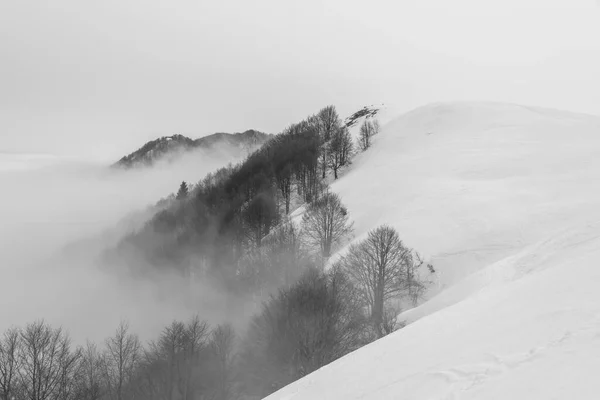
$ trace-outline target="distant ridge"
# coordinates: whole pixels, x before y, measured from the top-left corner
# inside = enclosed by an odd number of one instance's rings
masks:
[[[183,135],[164,136],[148,142],[137,150],[123,157],[112,166],[114,167],[129,168],[150,166],[160,160],[172,160],[184,153],[197,149],[209,149],[219,146],[229,146],[235,148],[247,148],[251,150],[258,148],[271,137],[271,135],[251,129],[240,133],[217,133],[197,139],[192,139]]]

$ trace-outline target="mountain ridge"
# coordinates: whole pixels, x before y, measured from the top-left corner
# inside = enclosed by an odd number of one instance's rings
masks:
[[[234,148],[248,148],[249,151],[259,147],[273,135],[250,129],[243,132],[231,133],[219,132],[196,139],[192,139],[186,136],[179,134],[164,136],[158,138],[147,142],[135,151],[123,157],[118,161],[112,165],[113,167],[130,168],[151,166],[155,163],[162,160],[173,160],[183,153],[199,149],[205,149],[209,150],[218,146],[230,146]]]

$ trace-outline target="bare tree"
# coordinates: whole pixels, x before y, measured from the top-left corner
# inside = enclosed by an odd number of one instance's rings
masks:
[[[75,390],[74,385],[81,355],[79,351],[71,351],[71,342],[69,336],[60,328],[54,329],[42,321],[38,321],[28,325],[21,333],[21,344],[19,377],[24,397],[31,400],[57,399],[64,400],[74,399]]]
[[[121,322],[114,335],[106,340],[106,350],[103,358],[104,362],[103,368],[104,376],[109,395],[112,400],[122,400],[126,398],[125,393],[127,385],[133,380],[134,373],[140,361],[142,347],[137,335],[129,333],[129,325],[125,322]]]
[[[234,376],[233,377],[234,358],[235,332],[232,326],[227,324],[217,326],[212,332],[209,346],[211,357],[213,370],[215,373],[214,378],[214,388],[212,398],[216,400],[224,400],[229,399],[232,393]]]
[[[334,173],[334,179],[338,179],[338,172],[341,167],[349,164],[350,156],[352,149],[352,140],[349,131],[345,128],[339,127],[332,135],[328,145],[327,158],[327,164]]]
[[[327,144],[331,139],[333,135],[341,126],[341,121],[337,112],[334,106],[330,105],[320,110],[317,116],[319,122],[321,142],[321,153],[320,160],[322,176],[323,180],[325,178],[328,165],[328,153],[329,149]]]
[[[261,247],[263,237],[268,234],[271,228],[276,225],[278,218],[277,204],[275,203],[274,196],[268,193],[260,193],[251,200],[246,206],[243,213],[243,218],[247,228],[247,238],[252,241],[257,248]]]
[[[404,296],[408,296],[414,301],[424,292],[425,284],[420,278],[416,270],[424,263],[420,257],[416,257],[412,250],[403,244],[396,230],[389,226],[383,225],[369,232],[368,237],[363,241],[350,247],[348,252],[340,261],[341,268],[348,274],[354,283],[365,305],[369,307],[371,319],[377,335],[381,337],[390,329],[386,327],[386,306],[392,300]],[[391,313],[387,312],[389,318]]]
[[[193,377],[194,370],[197,369],[200,362],[201,353],[206,349],[209,332],[209,326],[205,321],[201,321],[198,316],[194,316],[187,325],[185,332],[186,337],[184,363],[186,374],[182,376],[182,380],[180,384],[182,395],[182,400],[191,400],[197,397],[195,394],[196,386]]]
[[[340,154],[341,152],[341,166],[346,166],[350,164],[352,155],[354,148],[352,137],[347,127],[342,128],[342,136]]]
[[[10,400],[15,395],[18,377],[17,374],[20,369],[19,350],[20,352],[20,330],[13,328],[5,332],[2,338],[0,338],[0,400]]]
[[[371,140],[374,135],[378,134],[380,130],[380,126],[379,122],[375,119],[375,120],[366,119],[363,123],[360,128],[359,141],[359,145],[360,149],[364,151],[368,149],[371,145]]]
[[[82,351],[82,357],[80,369],[78,377],[78,399],[85,400],[96,400],[100,399],[103,393],[102,382],[102,367],[103,363],[102,356],[98,350],[96,344],[88,341]]]
[[[179,385],[185,373],[184,356],[186,341],[186,332],[185,325],[179,321],[174,321],[163,330],[157,342],[150,343],[150,350],[146,353],[146,362],[151,365],[153,373],[152,379],[154,380],[155,394],[158,398],[169,400],[180,397],[175,395],[181,392]]]
[[[54,398],[62,400],[79,400],[78,384],[81,367],[82,352],[80,348],[71,351],[71,341],[69,337],[65,335],[66,339],[60,342],[59,357],[58,361],[60,369],[60,379],[58,387],[58,393]]]
[[[299,226],[289,219],[286,219],[269,234],[265,239],[265,244],[263,248],[262,262],[264,263],[268,280],[276,287],[280,287],[281,285],[288,286],[300,276],[305,262],[305,252],[302,244]]]
[[[240,382],[246,394],[262,398],[295,380],[310,373],[359,347],[361,334],[364,329],[364,319],[360,304],[356,301],[349,284],[341,273],[325,274],[313,268],[308,270],[296,284],[282,290],[263,305],[262,312],[252,318],[240,352]]]
[[[373,131],[373,135],[380,133],[381,128],[380,123],[378,119],[373,119],[372,121]]]
[[[293,177],[293,171],[291,163],[283,165],[278,165],[274,172],[275,174],[275,178],[278,191],[283,199],[285,207],[285,214],[288,215],[290,211],[291,199],[292,199]]]
[[[412,252],[410,261],[407,265],[406,273],[404,281],[404,289],[403,291],[414,307],[423,297],[428,287],[433,281],[424,279],[420,273],[421,267],[426,266],[430,277],[435,272],[434,267],[429,263],[426,264],[425,261],[418,252]]]
[[[349,220],[347,210],[343,205],[339,196],[334,193],[326,193],[319,199],[310,204],[303,218],[303,231],[309,244],[315,247],[319,248],[321,256],[325,258],[329,258],[335,245],[340,243],[343,239],[352,233],[353,229],[353,225]]]
[[[156,399],[165,400],[188,400],[201,398],[204,385],[202,363],[207,363],[206,358],[200,355],[207,355],[205,350],[209,327],[207,323],[201,320],[196,316],[187,324],[177,321],[173,322],[163,330],[157,341],[150,343],[149,348],[144,352],[138,367],[134,386],[140,399],[149,400]]]

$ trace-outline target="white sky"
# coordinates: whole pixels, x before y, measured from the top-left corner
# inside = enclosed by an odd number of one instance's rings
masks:
[[[0,0],[0,151],[41,152],[108,160],[122,156],[155,136],[176,133],[197,137],[217,131],[240,131],[252,128],[273,133],[328,104],[335,104],[343,116],[366,104],[385,103],[401,112],[430,102],[453,100],[497,100],[600,114],[600,7],[596,0],[309,0],[305,1],[259,0],[213,1],[197,0]]]

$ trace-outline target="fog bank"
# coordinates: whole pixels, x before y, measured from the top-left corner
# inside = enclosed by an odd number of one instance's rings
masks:
[[[86,339],[101,340],[113,331],[121,319],[129,320],[133,330],[146,339],[152,337],[167,323],[176,318],[186,319],[195,313],[214,322],[226,317],[210,303],[220,302],[218,293],[171,275],[161,275],[158,282],[124,279],[106,271],[110,266],[97,264],[98,251],[118,240],[114,227],[131,212],[140,211],[177,190],[182,180],[195,184],[207,173],[227,164],[241,160],[244,155],[241,151],[220,150],[211,152],[202,150],[184,155],[175,163],[160,163],[152,168],[125,171],[110,169],[106,165],[77,160],[14,154],[0,156],[0,274],[2,283],[0,290],[0,332],[13,325],[20,325],[42,318],[54,325],[64,325],[78,342]],[[76,257],[69,257],[62,251],[66,245],[92,238],[93,246],[82,248]]]

